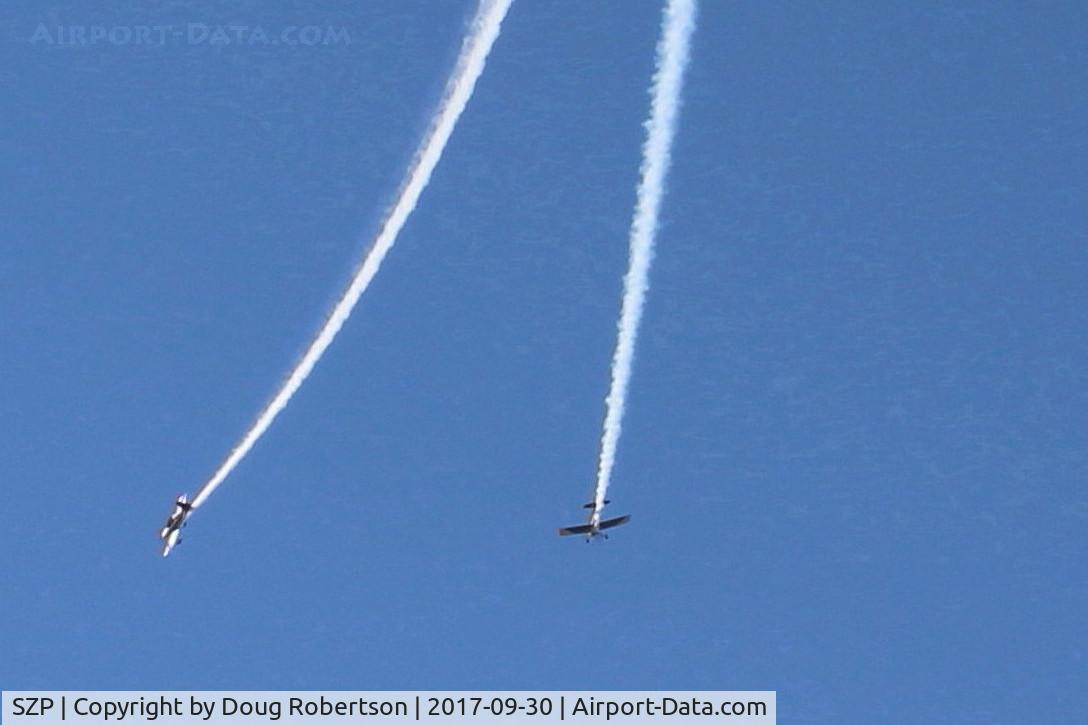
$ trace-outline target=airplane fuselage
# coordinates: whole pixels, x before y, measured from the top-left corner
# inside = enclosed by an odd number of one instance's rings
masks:
[[[192,510],[192,506],[188,501],[187,496],[183,494],[175,501],[175,509],[171,513],[160,531],[160,539],[164,542],[161,555],[166,558],[172,549],[180,540],[180,530],[185,524],[188,516]]]

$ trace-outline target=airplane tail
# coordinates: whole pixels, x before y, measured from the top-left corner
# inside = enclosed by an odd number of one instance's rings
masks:
[[[584,504],[583,507],[585,509],[594,509],[596,505],[595,501],[591,501],[591,502]],[[606,505],[612,502],[606,498],[602,504]]]

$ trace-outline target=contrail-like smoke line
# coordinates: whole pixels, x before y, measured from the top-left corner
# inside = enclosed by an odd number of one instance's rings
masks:
[[[470,99],[512,0],[482,0],[431,126],[420,145],[399,195],[374,242],[343,296],[337,303],[299,362],[275,396],[263,410],[252,426],[214,474],[197,493],[192,502],[194,508],[202,505],[248,453],[299,389],[347,320],[360,297],[371,282],[429,181],[456,124]]]
[[[611,385],[607,400],[595,494],[594,521],[599,519],[609,484],[622,424],[637,335],[642,316],[659,210],[669,164],[685,68],[688,60],[690,38],[695,22],[695,0],[669,0],[665,9],[661,37],[657,47],[656,69],[652,87],[650,116],[646,124],[647,136],[644,144],[641,177],[630,235],[630,264],[624,283],[624,292],[612,369]]]

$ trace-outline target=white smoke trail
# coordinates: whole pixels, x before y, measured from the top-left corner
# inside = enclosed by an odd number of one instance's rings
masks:
[[[201,506],[248,453],[301,386],[338,333],[361,296],[371,282],[429,181],[456,124],[471,96],[512,0],[482,0],[431,126],[420,145],[399,195],[381,230],[342,298],[338,301],[300,361],[242,439],[214,474],[197,493],[192,502],[193,508]]]
[[[695,22],[695,0],[669,0],[664,12],[662,34],[657,47],[656,68],[652,87],[650,116],[646,124],[647,134],[643,149],[642,176],[637,193],[637,202],[630,232],[630,263],[624,282],[624,293],[612,366],[611,385],[607,400],[595,495],[594,522],[599,519],[609,484],[622,424],[637,334],[643,310],[659,210],[669,163],[685,68],[688,60],[690,38]]]

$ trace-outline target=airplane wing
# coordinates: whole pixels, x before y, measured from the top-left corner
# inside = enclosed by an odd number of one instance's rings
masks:
[[[179,532],[177,529],[173,529],[164,538],[164,542],[161,553],[164,558],[169,555],[172,549],[179,541]]]
[[[599,524],[599,529],[603,530],[615,527],[625,523],[631,519],[630,514],[603,521]]]
[[[592,526],[588,525],[579,525],[557,529],[560,536],[574,535],[579,534],[587,534],[592,530]]]

